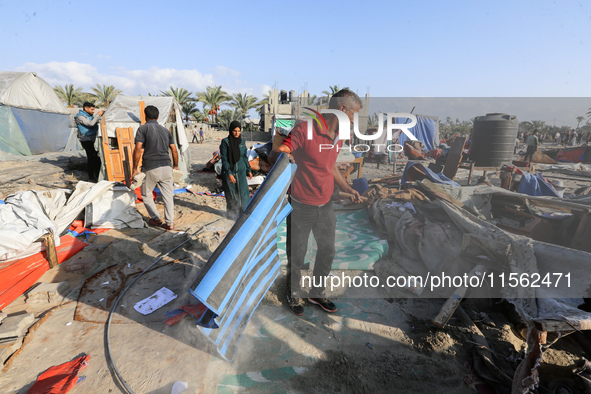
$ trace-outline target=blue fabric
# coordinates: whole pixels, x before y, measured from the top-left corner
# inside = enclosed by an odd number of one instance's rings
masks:
[[[187,192],[189,191],[185,188],[174,189],[174,194],[178,194]],[[161,195],[159,188],[155,187],[154,189],[154,193],[155,191],[157,195]]]
[[[98,123],[94,126],[90,128],[86,126],[81,124],[77,124],[78,129],[81,135],[86,136],[96,136],[98,132],[98,127],[99,129]],[[92,116],[83,110],[81,110],[75,115],[74,119],[75,118],[81,115],[86,117],[90,120],[92,120],[94,116]]]
[[[525,171],[516,192],[533,196],[547,196],[560,197],[559,195],[552,185],[549,183],[539,174],[534,175],[526,172]]]
[[[52,113],[29,109],[16,108],[12,107],[11,109],[14,117],[20,127],[24,137],[32,154],[41,154],[41,153],[62,151],[66,145],[70,135],[70,116],[67,114]]]
[[[407,174],[409,169],[414,166],[419,170],[425,173],[427,178],[431,181],[435,183],[446,184],[448,185],[459,186],[459,184],[445,176],[443,173],[435,173],[431,170],[423,166],[422,164],[414,162],[408,162],[406,166],[402,177],[400,182],[402,186],[408,181],[408,176]]]
[[[4,204],[6,203],[2,200],[0,200],[0,204]]]
[[[417,124],[413,127],[408,130],[419,140],[424,144],[425,148],[429,151],[433,149],[437,146],[438,141],[434,141],[435,137],[435,132],[437,125],[436,120],[417,115]],[[404,142],[408,140],[408,138],[405,133],[400,133],[399,141],[400,145],[404,146]],[[396,118],[396,123],[403,123],[408,119],[404,118]]]

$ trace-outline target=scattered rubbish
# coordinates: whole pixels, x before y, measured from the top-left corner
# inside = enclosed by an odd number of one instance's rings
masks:
[[[371,343],[367,343],[366,345],[369,349],[373,349],[373,345]]]
[[[102,283],[103,285],[107,285],[111,282],[107,281]]]
[[[67,324],[66,322],[66,326],[68,326],[72,325],[72,322],[68,322]]]
[[[170,290],[165,287],[163,287],[151,296],[139,302],[134,305],[134,309],[143,315],[147,315],[151,313],[172,301],[178,297]]]
[[[98,300],[100,301],[98,302],[102,302],[104,299],[104,298],[102,298]]]

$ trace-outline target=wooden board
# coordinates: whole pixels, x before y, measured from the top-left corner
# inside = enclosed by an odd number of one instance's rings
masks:
[[[451,317],[456,310],[466,294],[469,288],[463,286],[456,289],[454,293],[448,300],[446,300],[437,316],[431,320],[431,322],[441,327],[445,327]],[[484,266],[479,264],[472,269],[468,275],[468,277],[477,276],[481,276],[484,272]]]
[[[127,128],[117,128],[116,131],[120,158],[121,160],[121,169],[122,173],[118,173],[118,175],[115,180],[120,181],[126,181],[125,172],[128,171],[130,175],[132,171],[132,165],[131,160],[125,164],[126,160],[125,159],[125,150],[128,149],[128,156],[132,156],[133,151],[134,147],[134,142],[133,127]],[[124,164],[126,167],[125,169]]]
[[[454,179],[463,156],[463,151],[466,139],[466,137],[457,137],[454,141],[448,153],[443,172],[444,175],[450,179]]]

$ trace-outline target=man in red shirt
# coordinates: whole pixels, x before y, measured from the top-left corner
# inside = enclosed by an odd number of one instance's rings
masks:
[[[355,202],[360,202],[359,194],[343,178],[336,166],[338,152],[342,145],[342,140],[338,140],[339,128],[338,118],[333,114],[323,114],[325,122],[313,122],[312,138],[308,139],[307,122],[298,122],[280,146],[271,152],[269,160],[273,165],[281,153],[289,154],[291,159],[298,165],[294,179],[291,185],[290,202],[293,209],[287,220],[287,235],[286,250],[288,258],[287,273],[288,289],[288,303],[291,311],[297,315],[303,315],[305,303],[295,290],[301,287],[301,274],[308,245],[309,235],[311,231],[317,243],[317,252],[313,271],[314,283],[323,285],[330,272],[335,253],[335,239],[336,217],[330,200],[334,190],[335,183],[345,192],[353,194]],[[346,88],[335,94],[330,100],[329,109],[339,110],[347,115],[352,124],[354,114],[360,110],[362,104],[358,95]],[[319,306],[327,312],[336,312],[337,306],[325,297],[324,286],[314,286],[307,301]]]

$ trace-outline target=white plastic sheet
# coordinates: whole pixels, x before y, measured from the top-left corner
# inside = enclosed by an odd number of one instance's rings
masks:
[[[40,192],[34,191],[24,191],[7,197],[4,205],[0,205],[0,260],[4,260],[20,258],[39,252],[42,248],[41,243],[36,241],[50,230],[54,233],[56,246],[59,245],[59,238],[83,210],[88,209],[85,226],[95,228],[99,227],[116,228],[130,227],[135,228],[145,227],[141,216],[135,207],[135,194],[127,188],[118,186],[113,182],[102,181],[96,184],[87,182],[79,182],[74,192],[70,195],[68,190],[60,189]]]

